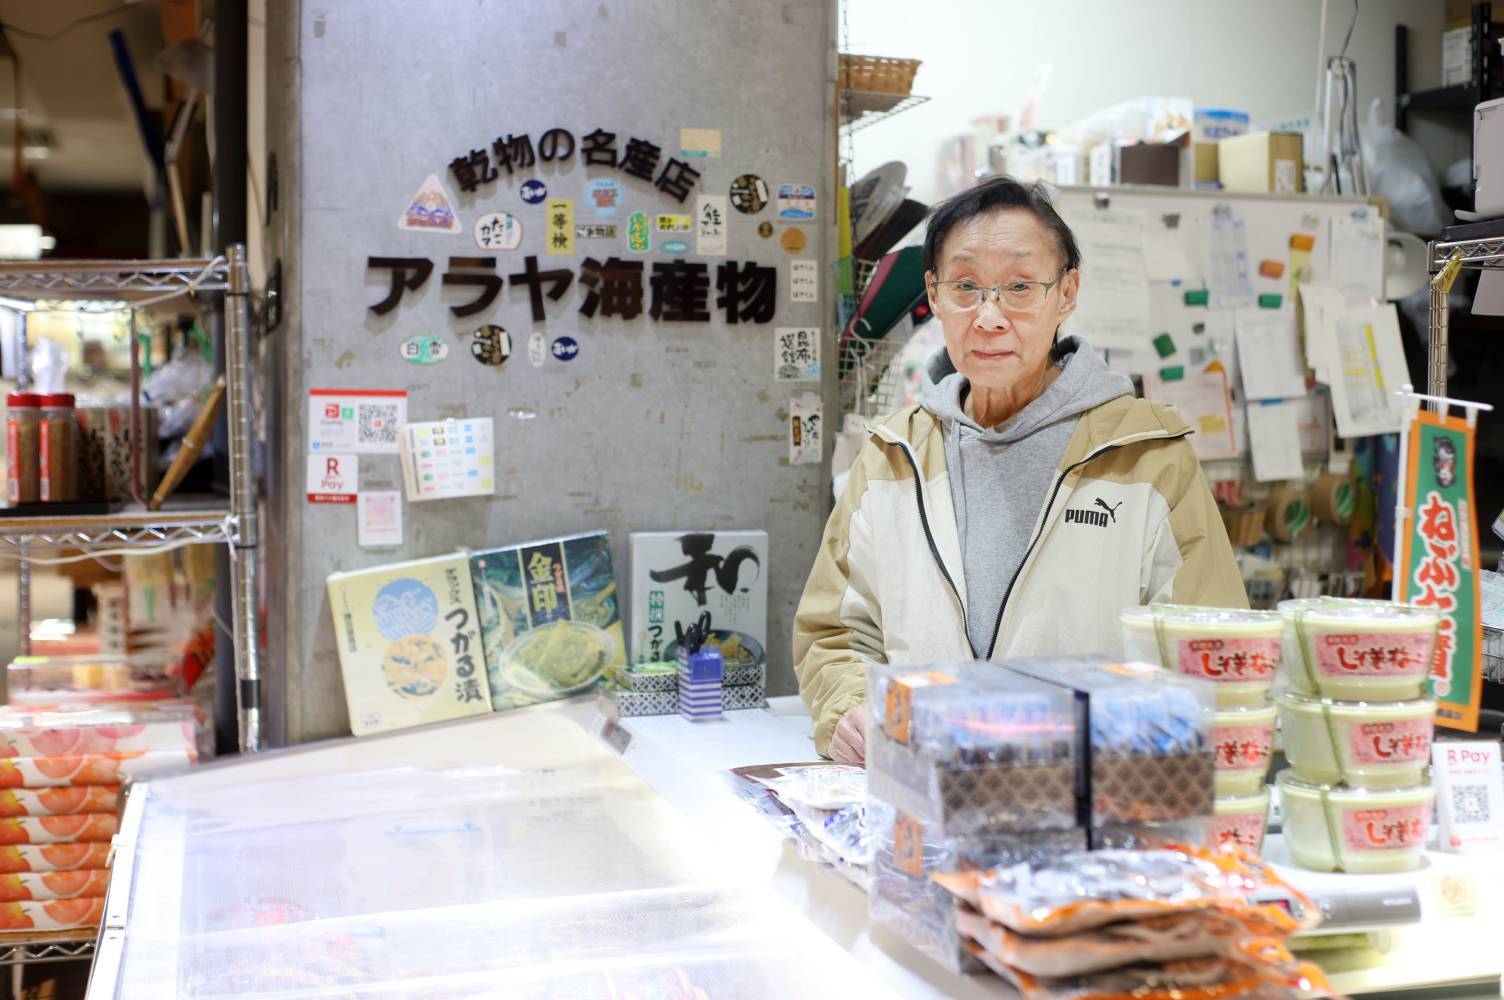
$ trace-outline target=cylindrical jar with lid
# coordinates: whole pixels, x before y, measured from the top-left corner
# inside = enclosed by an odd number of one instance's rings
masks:
[[[8,506],[35,503],[39,501],[39,446],[40,398],[37,394],[26,392],[11,392],[7,396],[6,437],[7,459],[7,486],[6,497]]]
[[[1420,699],[1429,673],[1440,614],[1434,609],[1381,601],[1317,598],[1280,602],[1278,609],[1286,624],[1283,659],[1291,689],[1302,695],[1352,701],[1389,702]]]
[[[74,396],[68,392],[42,395],[39,428],[39,497],[42,502],[70,502],[78,500],[78,430]]]
[[[1342,784],[1355,788],[1377,789],[1416,785],[1422,781],[1430,761],[1436,703],[1432,698],[1398,702],[1364,702],[1309,698],[1288,691],[1277,698],[1285,751],[1295,778],[1315,784]]]
[[[1419,866],[1428,835],[1435,797],[1434,787],[1426,783],[1400,788],[1369,790],[1301,782],[1288,769],[1278,775],[1285,842],[1296,865],[1310,870],[1378,873],[1409,871]]]
[[[1119,615],[1127,657],[1156,663],[1169,670],[1214,682],[1218,709],[1264,706],[1280,663],[1283,622],[1274,612],[1177,605],[1152,605],[1123,609]]]

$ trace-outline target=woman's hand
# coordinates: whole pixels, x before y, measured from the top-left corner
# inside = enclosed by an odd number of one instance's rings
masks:
[[[857,764],[865,764],[865,748],[866,714],[861,704],[847,711],[838,722],[831,739],[829,750],[832,759],[838,763]]]

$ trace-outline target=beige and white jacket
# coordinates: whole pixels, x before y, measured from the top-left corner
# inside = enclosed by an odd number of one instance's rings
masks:
[[[853,465],[844,495],[830,517],[795,618],[794,654],[800,690],[814,720],[816,749],[824,755],[839,717],[864,700],[865,670],[868,663],[912,664],[1053,654],[1120,654],[1122,642],[1116,616],[1123,607],[1163,601],[1246,608],[1246,594],[1221,518],[1187,437],[1192,431],[1173,408],[1124,395],[1085,412],[1078,421],[1036,522],[1027,553],[999,608],[971,608],[967,601],[960,543],[949,483],[941,422],[923,407],[906,408],[871,429],[871,437]],[[976,613],[997,618],[992,650],[972,650],[965,617]]]

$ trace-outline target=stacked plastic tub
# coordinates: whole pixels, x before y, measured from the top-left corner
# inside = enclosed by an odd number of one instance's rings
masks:
[[[118,677],[104,678],[114,664],[83,659],[60,661],[38,658],[14,662],[8,672],[13,704],[0,707],[0,932],[65,931],[99,926],[108,879],[110,841],[118,830],[121,785],[135,777],[185,767],[197,759],[207,740],[198,707],[159,688],[154,695]]]
[[[1319,871],[1392,872],[1418,867],[1433,813],[1434,791],[1426,779],[1437,704],[1424,694],[1440,617],[1434,610],[1377,601],[1319,598],[1281,602],[1278,609],[1285,626],[1284,660],[1289,689],[1277,698],[1285,752],[1291,767],[1278,775],[1286,841],[1296,865]]]
[[[1154,605],[1125,609],[1120,616],[1128,658],[1155,663],[1168,670],[1213,683],[1215,690],[1216,711],[1213,738],[1216,800],[1213,839],[1218,844],[1258,854],[1262,847],[1270,796],[1266,781],[1270,763],[1277,713],[1271,697],[1282,655],[1283,622],[1277,612],[1236,610],[1180,605]]]

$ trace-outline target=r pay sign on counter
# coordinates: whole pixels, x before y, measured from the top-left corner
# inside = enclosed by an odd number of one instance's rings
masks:
[[[1504,847],[1504,764],[1501,760],[1500,744],[1496,741],[1448,741],[1435,742],[1432,749],[1433,779],[1436,786],[1440,834],[1438,845],[1442,850],[1461,853],[1499,850]]]

